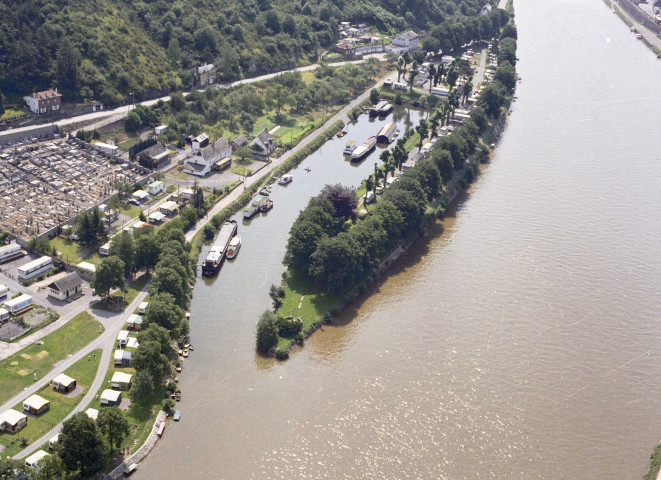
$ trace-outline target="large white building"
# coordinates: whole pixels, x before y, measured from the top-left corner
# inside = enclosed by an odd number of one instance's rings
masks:
[[[408,31],[399,35],[392,40],[392,43],[386,46],[386,50],[389,50],[394,52],[400,54],[406,51],[415,51],[418,47],[418,43],[419,35],[412,31]]]
[[[231,163],[231,159],[232,149],[229,143],[225,139],[221,138],[212,144],[200,149],[184,161],[183,172],[193,175],[200,176],[205,176],[210,173],[212,169]]]

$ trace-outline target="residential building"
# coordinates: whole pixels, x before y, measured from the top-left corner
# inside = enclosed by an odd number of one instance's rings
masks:
[[[143,320],[141,316],[135,314],[131,314],[128,318],[126,324],[128,330],[139,330],[143,322]]]
[[[151,183],[150,183],[147,188],[147,193],[152,196],[156,196],[157,195],[164,190],[165,186],[163,182],[161,181],[155,181]]]
[[[132,195],[130,199],[130,202],[135,204],[138,205],[143,203],[149,199],[149,195],[146,191],[142,190],[136,190]]]
[[[55,390],[61,393],[68,393],[76,389],[76,380],[64,374],[61,374],[53,379],[52,383]]]
[[[270,135],[266,129],[264,129],[249,143],[249,147],[251,148],[254,159],[262,161],[268,161],[270,156],[276,148],[276,143],[274,138]]]
[[[110,406],[119,406],[121,402],[121,392],[109,389],[105,389],[102,393],[100,397],[100,401],[101,405]]]
[[[51,89],[33,93],[32,96],[26,96],[24,99],[31,112],[37,114],[45,114],[55,112],[59,112],[61,108],[61,102],[62,94],[58,93],[57,88],[54,90]]]
[[[82,280],[76,272],[72,272],[52,282],[47,286],[48,290],[47,295],[61,300],[66,300],[71,297],[75,297],[82,292]]]
[[[235,150],[247,144],[248,142],[247,138],[243,135],[240,135],[231,142],[232,149]]]
[[[17,411],[13,409],[10,409],[0,415],[0,431],[6,431],[14,433],[18,431],[27,425],[28,419],[26,415]]]
[[[131,366],[132,353],[125,350],[116,350],[114,353],[114,366],[129,367]]]
[[[42,414],[50,409],[50,402],[43,398],[38,395],[34,394],[27,398],[23,403],[23,407],[24,411],[36,416]]]
[[[419,35],[412,31],[407,32],[403,33],[393,39],[391,44],[386,47],[386,49],[394,52],[399,54],[408,51],[412,51],[417,49]]]
[[[209,145],[209,137],[204,133],[203,133],[192,139],[191,143],[191,147],[193,151],[196,151],[201,149]]]
[[[143,166],[147,168],[153,169],[157,168],[161,165],[167,163],[170,158],[171,153],[162,143],[157,143],[137,154],[139,163]]]
[[[491,5],[487,3],[482,7],[480,11],[480,15],[487,15],[492,12],[492,7]]]
[[[185,160],[182,172],[202,177],[210,173],[212,169],[216,169],[227,166],[231,163],[231,158],[232,148],[226,139],[221,138],[212,144],[205,147],[196,152]]]
[[[159,212],[167,216],[175,216],[178,212],[179,206],[176,202],[172,201],[167,201],[165,202],[159,206]]]
[[[195,72],[198,86],[205,86],[214,84],[216,80],[217,76],[217,71],[216,67],[212,64],[204,64],[195,68]]]
[[[48,271],[53,267],[53,262],[51,257],[47,256],[43,256],[18,268],[18,276],[21,281],[28,281],[39,276]]]
[[[159,135],[167,133],[168,127],[167,125],[161,125],[154,128],[155,135]]]
[[[132,380],[132,375],[127,373],[121,372],[115,372],[111,379],[111,384],[112,388],[116,388],[122,390],[129,390],[131,386]]]

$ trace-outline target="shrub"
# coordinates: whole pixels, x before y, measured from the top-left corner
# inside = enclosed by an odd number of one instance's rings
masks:
[[[267,352],[278,343],[278,318],[274,313],[267,309],[261,316],[257,325],[256,336],[256,344],[258,349],[264,352]]]
[[[288,358],[291,345],[287,344],[285,344],[278,347],[275,353],[275,357],[279,360],[283,360]]]
[[[175,401],[170,398],[166,398],[162,403],[162,410],[168,414],[175,406]]]

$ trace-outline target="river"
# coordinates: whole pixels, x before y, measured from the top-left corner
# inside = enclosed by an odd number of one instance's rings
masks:
[[[661,200],[661,175],[658,168],[661,64],[599,0],[515,1],[519,32],[518,71],[522,77],[508,125],[492,161],[444,222],[439,222],[369,292],[282,363],[254,355],[254,328],[258,315],[270,305],[268,286],[279,281],[287,232],[301,207],[326,183],[358,184],[372,169],[378,152],[355,168],[340,157],[345,139],[361,140],[376,128],[364,115],[344,139],[329,142],[294,171],[294,183],[273,189],[274,210],[238,227],[244,243],[236,261],[226,262],[215,281],[197,281],[191,311],[193,351],[182,373],[182,421],[168,426],[164,438],[136,473],[136,478],[205,478],[518,479],[639,479],[647,469],[651,450],[661,436],[661,383],[657,380],[661,358],[661,224],[657,206]]]

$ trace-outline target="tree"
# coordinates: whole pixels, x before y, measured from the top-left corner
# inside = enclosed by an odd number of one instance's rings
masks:
[[[462,87],[461,96],[462,94],[463,103],[465,104],[468,100],[472,93],[472,77],[466,81]]]
[[[514,68],[510,62],[505,60],[499,64],[494,75],[494,82],[500,82],[510,92],[516,85],[517,80],[517,76]]]
[[[428,125],[426,120],[422,119],[421,119],[418,126],[415,127],[416,130],[420,137],[418,147],[422,149],[422,144],[425,138],[427,137],[428,133]]]
[[[499,42],[498,53],[498,62],[499,64],[507,60],[511,65],[516,65],[516,40],[510,37],[500,39],[502,40]]]
[[[133,270],[135,262],[136,251],[132,235],[127,232],[122,232],[122,233],[114,237],[112,241],[109,253],[121,259],[124,263],[124,276],[128,277]]]
[[[277,344],[278,340],[278,319],[277,315],[269,310],[267,310],[261,315],[256,328],[256,343],[257,349],[263,352],[267,352]]]
[[[170,94],[170,105],[172,109],[176,112],[184,110],[186,106],[186,102],[182,92],[174,92]]]
[[[292,101],[292,97],[289,91],[280,84],[278,84],[274,87],[269,87],[266,92],[266,97],[268,101],[274,104],[276,108],[276,118],[280,118],[281,109]]]
[[[437,70],[434,64],[430,64],[429,68],[428,68],[429,88],[430,96],[431,94],[432,88],[434,84],[434,80],[436,76]]]
[[[52,454],[42,459],[39,463],[39,474],[38,476],[39,480],[65,480],[68,478],[65,467],[62,460],[58,454]]]
[[[398,80],[397,81],[399,84],[401,77],[402,74],[406,73],[406,68],[405,61],[403,57],[399,57],[397,65]]]
[[[78,412],[63,423],[58,442],[58,452],[67,470],[71,472],[79,471],[85,477],[92,476],[106,465],[108,448],[105,440],[95,421],[82,412]]]
[[[451,91],[453,89],[456,84],[457,81],[459,76],[459,72],[454,68],[450,68],[450,69],[447,74],[446,81],[450,87]]]
[[[61,87],[72,92],[76,92],[80,85],[79,70],[80,54],[72,45],[67,36],[63,37],[56,55],[57,59],[56,69],[58,82]]]
[[[356,214],[355,210],[358,205],[358,199],[354,188],[352,187],[344,186],[339,183],[334,185],[325,185],[321,191],[321,195],[330,201],[334,208],[334,214],[337,218],[344,219],[350,219],[354,220],[356,218]]]
[[[500,109],[503,103],[505,93],[503,87],[500,83],[492,83],[481,90],[477,105],[483,107],[489,117],[495,118],[499,115]]]
[[[112,288],[124,290],[125,286],[124,267],[124,263],[119,257],[113,256],[109,256],[103,260],[98,266],[90,284],[93,289],[102,296],[108,297]]]
[[[161,326],[155,323],[150,323],[138,333],[137,339],[139,344],[151,341],[158,343],[160,346],[160,352],[168,357],[172,352],[171,344],[172,338],[168,330]]]
[[[128,132],[134,132],[139,129],[142,125],[139,115],[133,110],[126,115],[125,121],[125,130]]]
[[[135,242],[135,252],[134,259],[136,269],[144,268],[148,271],[155,266],[158,261],[160,250],[158,242],[154,233],[147,234],[138,236]]]
[[[272,284],[269,291],[269,295],[272,300],[273,304],[273,309],[275,313],[281,307],[283,303],[283,299],[285,296],[285,291],[283,287]]]
[[[19,479],[24,480],[38,480],[38,472],[34,469],[26,465],[25,461],[15,460],[9,457],[9,458],[0,459],[0,480],[15,480]]]
[[[334,237],[327,237],[321,240],[311,258],[310,275],[318,285],[326,287],[329,292],[338,293],[343,291],[355,284],[356,280],[361,276],[362,272],[360,268],[361,263],[360,259],[364,253],[360,245],[348,234],[343,232]]]
[[[115,407],[104,408],[100,412],[97,419],[97,423],[102,433],[106,436],[109,443],[111,452],[120,445],[123,440],[130,432],[129,424],[119,408],[115,406]]]
[[[376,104],[379,100],[380,96],[378,90],[374,88],[370,90],[370,101],[372,104]]]
[[[171,294],[161,292],[153,295],[147,307],[145,317],[147,324],[155,324],[160,326],[171,332],[175,332],[184,318],[184,314],[180,307],[175,304],[175,299]]]
[[[4,97],[1,91],[0,92],[0,117],[2,117],[3,116],[5,112],[4,101]]]
[[[367,200],[367,196],[370,191],[374,188],[375,183],[373,174],[370,174],[367,178],[365,183],[366,187],[365,196],[365,203]]]
[[[132,380],[132,386],[129,395],[132,400],[138,403],[143,403],[149,398],[154,388],[154,382],[150,374],[147,370],[137,370]],[[142,346],[142,343],[138,349]],[[135,353],[137,354],[137,349]]]
[[[419,74],[419,71],[418,71],[416,62],[413,62],[412,67],[413,67],[409,72],[409,76],[408,81],[410,89],[410,91],[412,91],[415,80]]]

